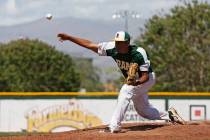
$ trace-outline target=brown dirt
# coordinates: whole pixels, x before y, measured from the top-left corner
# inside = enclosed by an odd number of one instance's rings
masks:
[[[120,133],[113,134],[105,132],[102,132],[105,127],[106,126],[104,126],[88,129],[71,131],[67,132],[48,134],[36,134],[24,136],[0,137],[0,140],[210,140],[210,122],[189,122],[185,125],[174,124],[168,123],[146,123],[124,124],[123,127],[123,131]]]

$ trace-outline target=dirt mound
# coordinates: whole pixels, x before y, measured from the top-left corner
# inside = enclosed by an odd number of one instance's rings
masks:
[[[103,126],[89,129],[79,130],[67,132],[48,134],[36,134],[24,136],[2,137],[0,137],[0,140],[34,140],[210,140],[210,122],[187,122],[189,123],[185,125],[181,125],[177,124],[176,125],[169,123],[142,123],[128,124],[124,124],[122,128],[123,128],[121,133],[111,134],[112,133],[103,132],[103,131],[106,126]]]

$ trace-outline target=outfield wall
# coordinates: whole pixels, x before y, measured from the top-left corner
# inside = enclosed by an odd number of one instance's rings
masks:
[[[84,93],[70,92],[72,93],[66,92],[63,93],[59,92],[37,92],[33,93],[27,92],[20,93],[6,92],[0,92],[0,132],[21,131],[26,131],[30,132],[34,131],[39,132],[55,132],[72,130],[76,129],[80,129],[97,126],[104,124],[108,124],[115,107],[117,99],[117,93],[113,92],[105,92],[101,93],[97,92]],[[210,93],[186,93],[178,92],[180,93],[170,92],[155,92],[149,93],[150,99],[150,103],[161,111],[165,111],[172,106],[176,108],[180,114],[186,120],[210,120]],[[134,108],[132,102],[129,106],[125,116],[124,122],[135,122],[144,121],[145,119],[139,116],[136,112]]]

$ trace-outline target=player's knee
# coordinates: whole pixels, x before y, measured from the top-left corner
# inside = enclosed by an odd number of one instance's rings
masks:
[[[120,96],[119,94],[120,98],[125,98],[129,100],[133,97],[134,93],[133,95],[133,87],[131,87],[127,85],[123,85],[123,86],[120,91]]]
[[[132,98],[133,94],[132,94],[128,92],[122,92],[124,93],[120,93],[119,99],[125,100],[129,100],[129,102]]]

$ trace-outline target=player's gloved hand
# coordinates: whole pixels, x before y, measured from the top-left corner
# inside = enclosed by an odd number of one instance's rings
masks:
[[[126,84],[129,85],[137,86],[135,85],[137,85],[136,80],[136,74],[138,71],[139,66],[138,65],[137,63],[133,63],[135,64],[131,64],[131,65],[128,72],[128,76],[126,80]]]
[[[56,36],[60,39],[58,40],[62,42],[68,40],[69,40],[69,36],[67,34],[63,33],[60,33]]]

